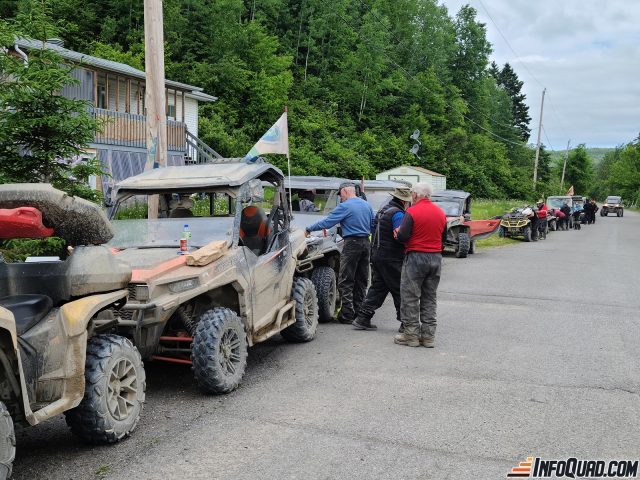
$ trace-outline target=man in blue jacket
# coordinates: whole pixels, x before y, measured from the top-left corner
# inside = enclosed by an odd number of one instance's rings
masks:
[[[338,285],[342,303],[340,314],[338,319],[340,323],[351,324],[355,318],[355,312],[359,310],[365,296],[369,277],[370,236],[374,214],[372,209],[368,202],[356,196],[355,185],[351,183],[342,184],[339,193],[342,202],[324,219],[306,227],[306,235],[313,231],[331,228],[339,223],[342,229],[342,236],[344,240],[344,246],[340,258],[340,265]]]

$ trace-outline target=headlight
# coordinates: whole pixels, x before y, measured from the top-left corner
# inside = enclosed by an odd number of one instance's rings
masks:
[[[136,285],[135,284],[132,292],[130,288],[130,295],[132,294],[134,300],[140,301],[144,302],[149,300],[149,289],[148,285],[144,284],[140,284]]]
[[[186,291],[197,287],[199,283],[198,278],[192,278],[190,279],[182,280],[174,282],[168,284],[169,290],[174,293],[178,293]]]

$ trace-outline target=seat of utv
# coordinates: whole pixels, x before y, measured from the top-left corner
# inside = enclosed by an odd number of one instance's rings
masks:
[[[35,294],[25,294],[5,297],[0,298],[0,305],[13,313],[15,319],[16,327],[16,332],[18,336],[22,335],[34,326],[50,312],[53,307],[53,302],[48,296]]]

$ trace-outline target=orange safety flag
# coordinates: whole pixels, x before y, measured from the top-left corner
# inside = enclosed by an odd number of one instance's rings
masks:
[[[572,196],[574,195],[574,189],[573,185],[572,185],[567,192],[567,195]]]

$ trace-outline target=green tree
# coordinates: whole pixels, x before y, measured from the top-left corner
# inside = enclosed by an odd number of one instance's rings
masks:
[[[519,78],[508,62],[504,66],[501,71],[493,61],[488,73],[496,79],[499,86],[505,90],[511,100],[512,116],[513,126],[519,130],[521,140],[526,142],[529,138],[530,132],[529,124],[531,120],[528,114],[530,108],[525,104],[526,95],[522,93],[522,88],[524,84]]]
[[[567,163],[565,177],[565,184],[569,186],[573,185],[576,195],[589,195],[590,193],[594,178],[594,173],[592,163],[587,153],[585,144],[580,144],[574,149],[570,151]]]
[[[619,160],[611,165],[611,175],[609,181],[609,186],[610,190],[606,195],[622,195],[624,203],[636,205],[640,204],[640,136],[620,149]]]
[[[64,66],[60,57],[50,50],[37,48],[29,50],[28,63],[20,57],[5,53],[0,55],[0,183],[47,182],[72,194],[95,200],[99,199],[99,193],[89,188],[87,181],[90,176],[101,172],[97,162],[82,162],[75,160],[83,152],[98,126],[87,110],[85,102],[65,98],[59,94],[63,87],[74,82],[69,73],[70,67]],[[33,35],[39,33],[47,37],[56,30],[47,23],[46,11],[39,9],[39,4],[34,4],[28,13],[17,16],[18,24]],[[18,30],[4,20],[0,20],[0,45],[7,50],[13,46]]]

